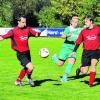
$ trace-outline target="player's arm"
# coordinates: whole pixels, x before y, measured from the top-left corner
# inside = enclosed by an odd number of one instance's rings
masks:
[[[29,28],[29,32],[32,34],[30,35],[36,37],[40,36],[41,32],[42,31],[36,30],[31,29],[33,28]]]
[[[0,37],[0,41],[4,40],[3,39],[1,35]]]
[[[65,29],[62,36],[60,37],[64,39],[71,36],[72,34],[71,35],[70,30],[68,26],[66,29],[65,27]]]
[[[7,39],[13,37],[13,30],[9,30],[11,31],[8,31],[8,33],[0,36],[0,40]]]
[[[73,34],[68,33],[70,34],[65,35],[67,34],[64,34],[60,37],[64,39],[71,36]]]

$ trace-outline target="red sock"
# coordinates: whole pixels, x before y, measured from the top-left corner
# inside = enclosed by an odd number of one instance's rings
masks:
[[[25,73],[25,69],[22,69],[20,72],[19,76],[18,77],[21,81],[24,77],[26,72]]]
[[[31,79],[32,70],[29,70],[27,69],[26,73],[29,79],[30,77]]]
[[[93,85],[95,78],[96,72],[90,72],[90,74],[89,85]]]

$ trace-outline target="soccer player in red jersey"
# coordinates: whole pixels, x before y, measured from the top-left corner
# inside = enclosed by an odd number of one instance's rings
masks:
[[[96,67],[98,60],[100,57],[99,42],[100,31],[100,27],[99,26],[95,26],[93,23],[94,19],[92,16],[88,15],[89,16],[85,16],[84,21],[86,28],[82,30],[77,40],[76,41],[76,45],[73,51],[72,55],[73,57],[73,55],[76,51],[81,43],[83,42],[83,50],[81,62],[82,62],[82,66],[80,67],[80,71],[84,74],[86,74],[88,70],[88,66],[91,66],[91,68],[89,82],[89,86],[93,86],[94,81],[95,79],[96,71]]]
[[[24,66],[22,70],[21,70],[17,79],[15,82],[15,85],[20,86],[22,85],[22,80],[26,74],[27,78],[28,83],[29,81],[30,86],[35,86],[34,82],[33,82],[31,77],[33,69],[33,64],[31,63],[30,48],[29,50],[28,40],[30,36],[38,36],[40,35],[40,31],[38,31],[32,30],[32,29],[31,27],[27,27],[26,24],[26,17],[22,15],[20,16],[19,16],[17,20],[18,24],[15,28],[11,29],[7,34],[0,36],[0,40],[3,40],[9,38],[11,39],[11,43],[12,49],[16,51],[16,53],[17,57],[20,62],[22,66]]]

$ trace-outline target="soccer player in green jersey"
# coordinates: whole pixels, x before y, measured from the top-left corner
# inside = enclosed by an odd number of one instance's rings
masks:
[[[75,46],[75,42],[78,37],[79,34],[82,29],[83,28],[79,28],[78,26],[79,22],[79,20],[78,16],[73,16],[71,20],[70,21],[70,27],[69,25],[66,29],[65,27],[64,34],[60,37],[64,39],[65,39],[65,40],[62,46],[59,57],[58,59],[56,54],[55,53],[52,57],[52,60],[58,65],[60,66],[63,65],[66,60],[68,60],[68,64],[66,66],[64,74],[62,78],[61,79],[62,82],[67,82],[67,78],[71,71],[74,64],[76,60],[76,55],[75,53],[74,57],[71,57],[70,55],[73,50]]]

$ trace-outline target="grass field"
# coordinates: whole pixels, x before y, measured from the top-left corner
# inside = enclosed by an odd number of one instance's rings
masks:
[[[34,63],[35,68],[34,72],[32,76],[36,84],[36,87],[30,87],[27,83],[26,79],[23,80],[23,82],[24,86],[20,87],[15,86],[14,83],[21,68],[19,62],[16,57],[16,53],[10,48],[10,42],[9,40],[5,40],[1,42],[0,43],[0,100],[99,100],[100,98],[100,63],[98,63],[97,70],[97,72],[95,86],[91,88],[89,87],[88,87],[87,83],[89,76],[83,77],[76,79],[75,74],[75,69],[79,66],[80,62],[81,54],[82,50],[81,47],[79,48],[78,53],[78,57],[76,62],[74,66],[71,74],[69,78],[69,82],[65,83],[62,83],[59,81],[61,76],[63,75],[64,69],[65,68],[64,66],[61,68],[54,64],[51,59],[51,56],[55,53],[59,54],[59,51],[63,42],[63,40],[59,38],[30,38],[29,43],[31,52],[32,60],[33,65]],[[41,58],[38,54],[40,48],[42,48],[44,47],[48,48],[50,52],[50,56],[47,58]]]

